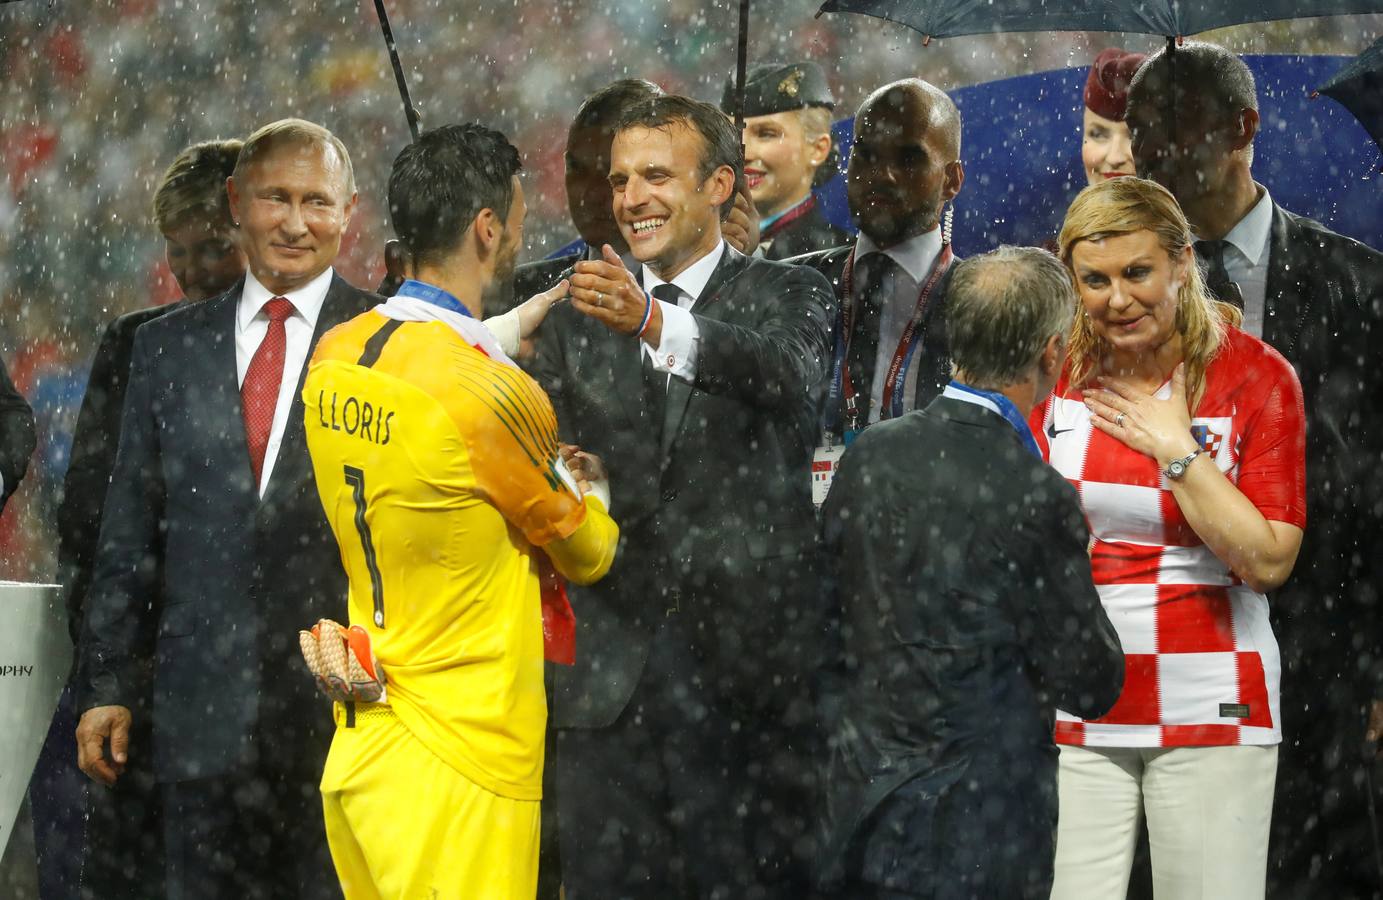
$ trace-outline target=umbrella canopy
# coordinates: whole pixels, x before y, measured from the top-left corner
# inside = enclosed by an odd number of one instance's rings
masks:
[[[1383,38],[1380,38],[1332,77],[1318,92],[1331,97],[1347,108],[1365,128],[1378,146],[1383,150]]]
[[[1219,0],[1215,2],[1185,3],[1174,0],[827,0],[817,13],[842,12],[865,14],[901,23],[933,39],[983,33],[1062,31],[1112,31],[1153,34],[1178,37],[1236,24],[1336,15],[1383,12],[1383,0]]]

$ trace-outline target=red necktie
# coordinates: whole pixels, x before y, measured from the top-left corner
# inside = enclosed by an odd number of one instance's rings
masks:
[[[276,297],[265,303],[263,309],[270,321],[267,333],[252,358],[241,387],[242,412],[256,492],[260,483],[265,453],[272,427],[283,374],[286,345],[285,319],[295,311],[292,303],[281,297]]]

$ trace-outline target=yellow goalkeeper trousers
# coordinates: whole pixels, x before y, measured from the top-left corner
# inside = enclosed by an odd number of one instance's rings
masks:
[[[483,789],[446,764],[419,742],[387,706],[357,705],[354,727],[346,727],[343,709],[337,705],[337,727],[321,782],[327,836],[333,860],[346,900],[532,900],[536,892],[540,813],[540,802],[508,799]]]

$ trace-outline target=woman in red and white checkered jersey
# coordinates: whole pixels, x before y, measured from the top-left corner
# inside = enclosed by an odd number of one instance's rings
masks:
[[[1032,424],[1049,462],[1075,485],[1090,525],[1093,578],[1126,653],[1126,680],[1120,699],[1108,715],[1090,722],[1058,712],[1060,814],[1053,898],[1124,898],[1141,813],[1147,814],[1155,893],[1161,898],[1261,898],[1264,894],[1267,846],[1280,732],[1278,709],[1280,666],[1265,594],[1285,582],[1296,559],[1305,526],[1304,415],[1300,385],[1290,365],[1268,345],[1238,329],[1240,309],[1209,296],[1196,262],[1189,225],[1171,194],[1153,182],[1130,177],[1092,185],[1074,199],[1060,234],[1060,251],[1076,282],[1082,308],[1070,339],[1066,368],[1052,396],[1033,412]]]

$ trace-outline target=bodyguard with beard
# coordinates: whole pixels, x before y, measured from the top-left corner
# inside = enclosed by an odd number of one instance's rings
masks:
[[[791,259],[820,271],[832,282],[841,312],[835,323],[831,379],[822,418],[823,430],[837,445],[873,423],[924,406],[939,394],[950,376],[943,317],[944,275],[955,257],[941,226],[942,208],[958,194],[965,178],[960,153],[961,118],[947,94],[921,79],[906,79],[879,88],[864,101],[856,116],[854,141],[847,173],[847,195],[852,218],[861,230],[856,243]]]

